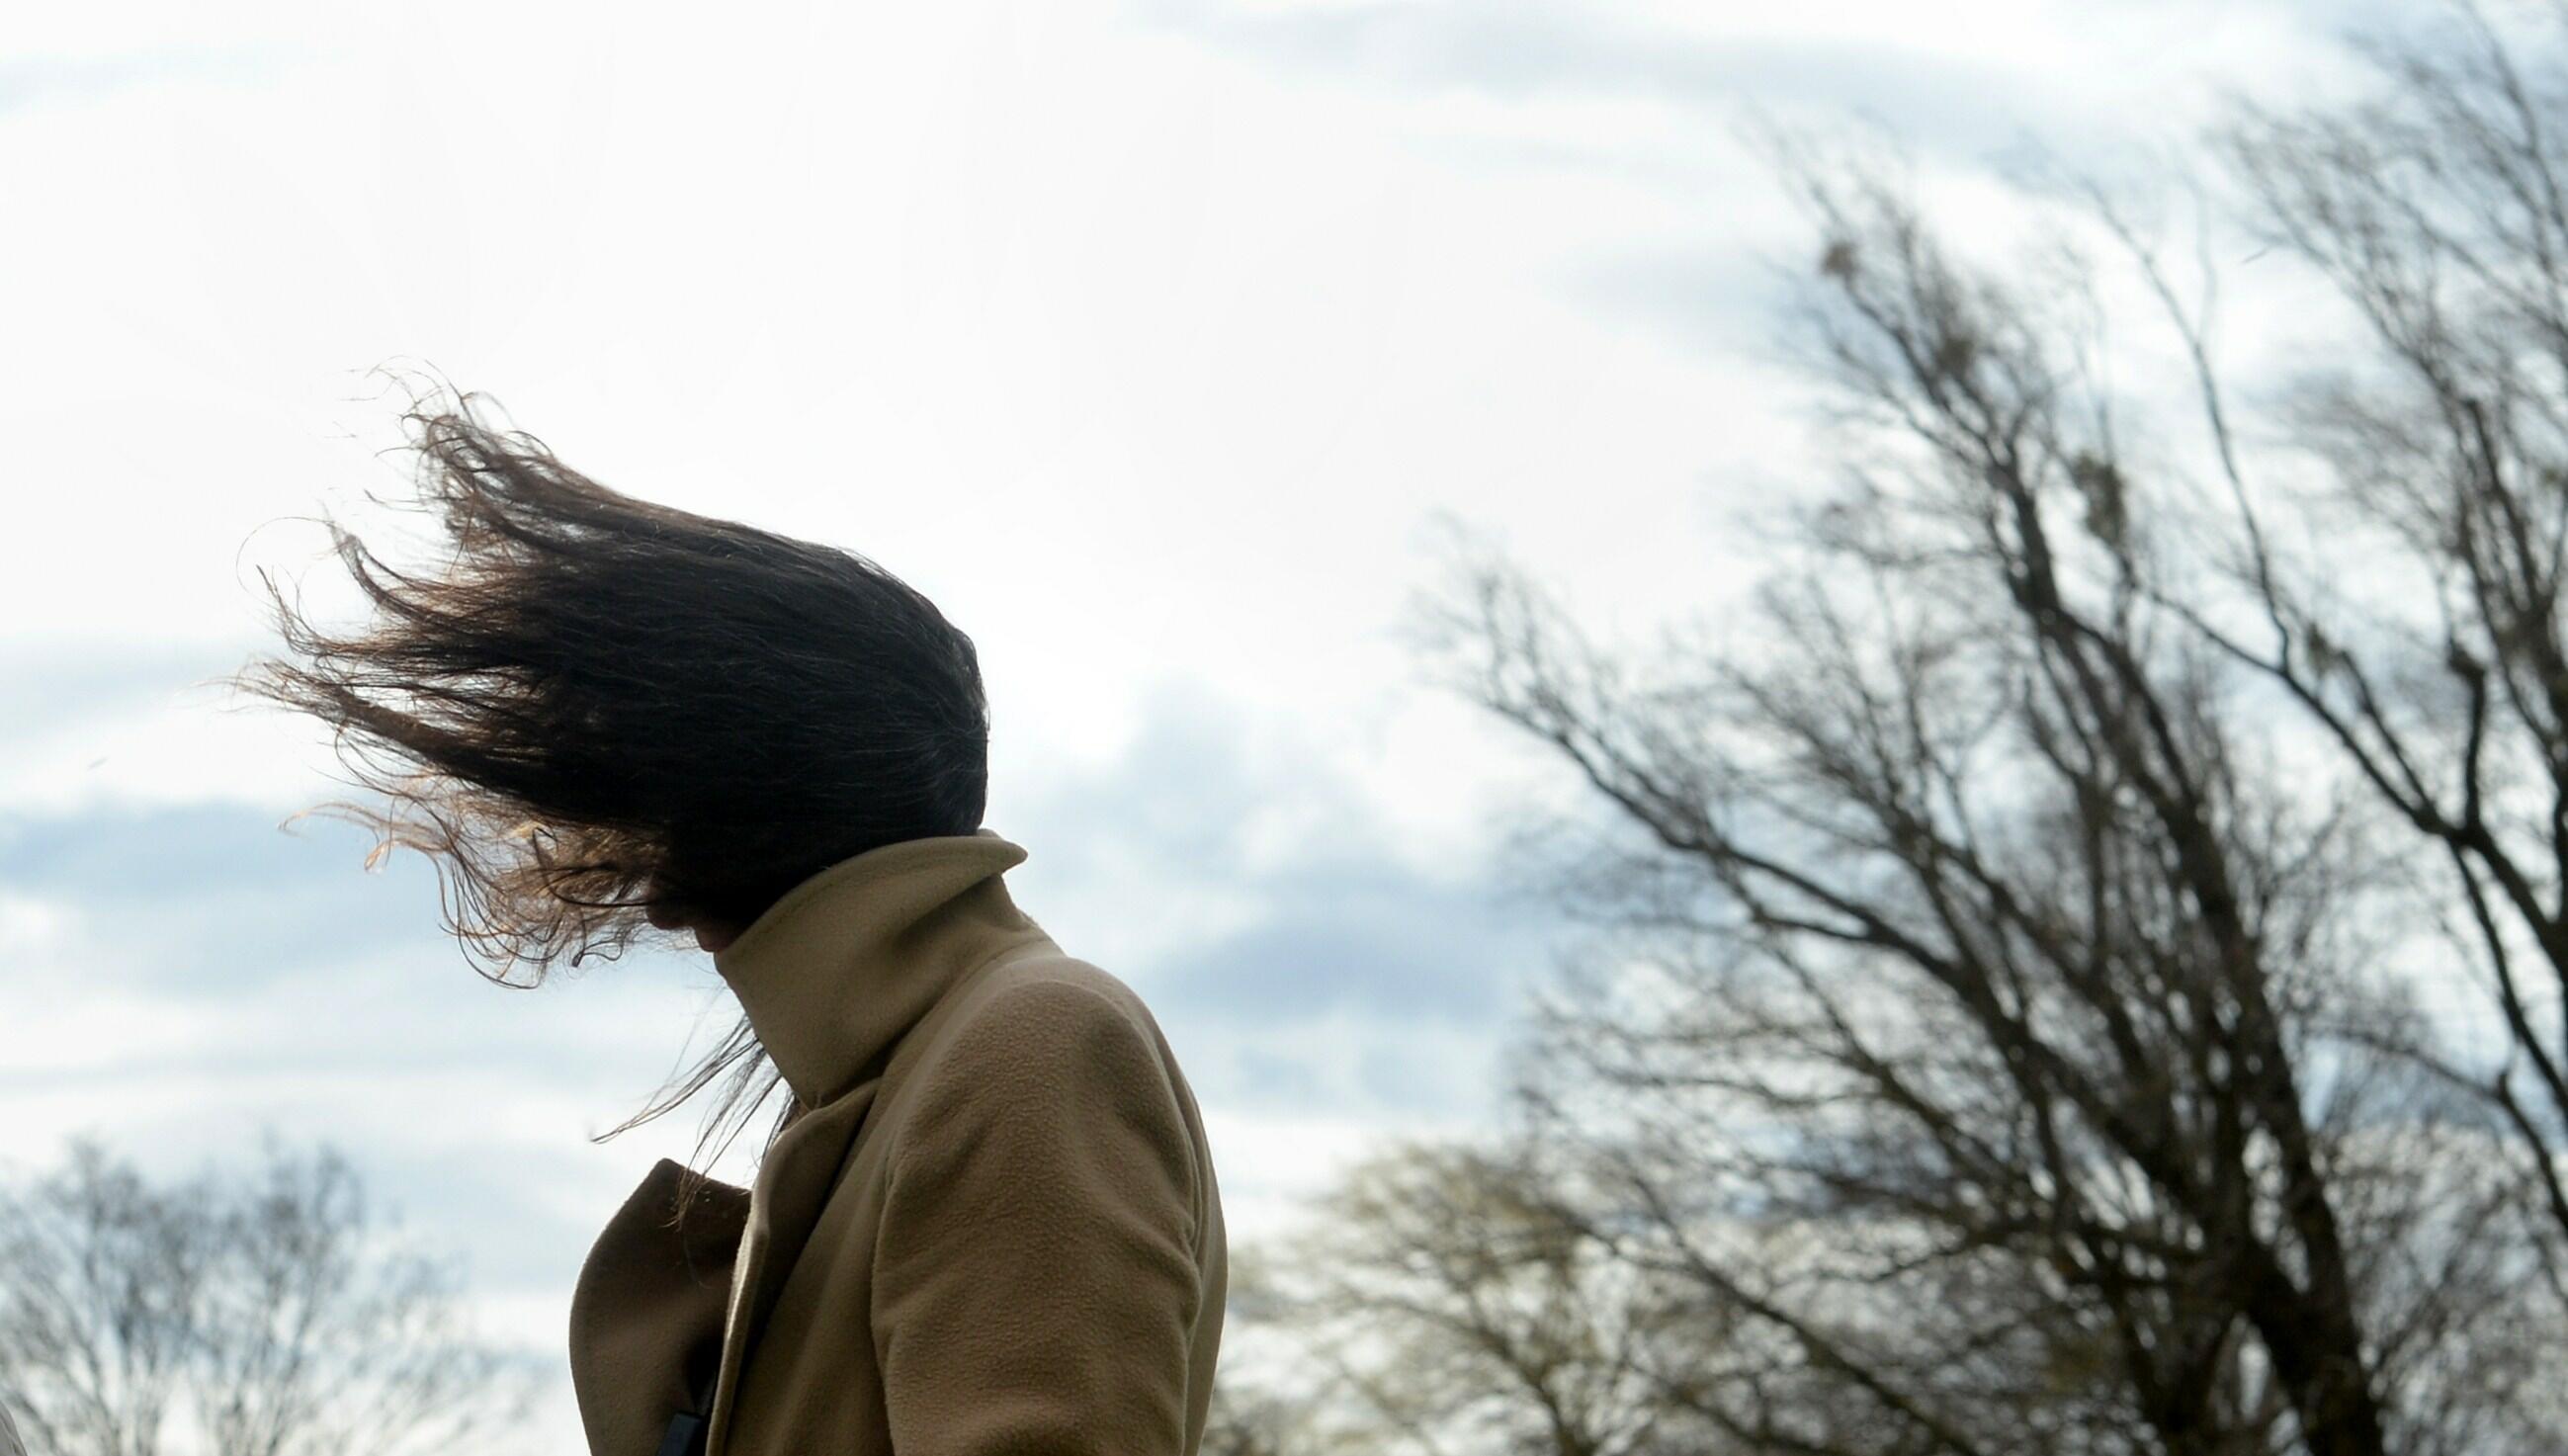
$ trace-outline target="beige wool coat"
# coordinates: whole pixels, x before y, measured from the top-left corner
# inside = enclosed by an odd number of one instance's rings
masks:
[[[682,1168],[664,1159],[607,1225],[582,1268],[571,1308],[571,1366],[592,1456],[657,1456],[673,1419],[710,1386],[709,1456],[1192,1456],[1202,1434],[1222,1323],[1228,1260],[1217,1184],[1197,1104],[1150,1013],[1122,981],[1063,950],[1013,903],[1002,877],[1027,851],[985,829],[888,845],[834,865],[792,890],[714,960],[804,1112],[768,1151],[749,1190],[713,1183],[682,1228],[670,1227]]]

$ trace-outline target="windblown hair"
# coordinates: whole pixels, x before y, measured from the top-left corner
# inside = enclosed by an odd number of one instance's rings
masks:
[[[421,463],[415,505],[435,517],[447,549],[431,570],[398,570],[336,520],[329,523],[337,558],[372,608],[372,621],[343,634],[314,624],[295,599],[269,582],[284,653],[253,662],[237,681],[253,694],[313,715],[333,728],[343,761],[379,804],[328,806],[379,831],[378,852],[414,847],[437,862],[448,923],[480,971],[504,985],[536,985],[555,964],[617,954],[648,931],[654,906],[748,925],[794,885],[835,862],[898,840],[973,832],[986,808],[988,713],[973,643],[922,595],[867,559],[836,549],[628,497],[567,468],[533,436],[487,426],[473,396],[415,405],[406,417]],[[762,1102],[777,1080],[745,1022],[721,1049],[627,1127],[683,1102],[729,1065],[738,1070],[721,1111]]]

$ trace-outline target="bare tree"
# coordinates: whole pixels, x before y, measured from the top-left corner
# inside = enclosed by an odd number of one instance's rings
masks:
[[[2487,1096],[2509,1122],[2559,1233],[2568,1238],[2568,631],[2560,596],[2568,561],[2568,10],[2452,5],[2427,32],[2368,39],[2363,47],[2387,83],[2358,106],[2296,110],[2244,106],[2215,144],[2250,204],[2241,219],[2264,244],[2315,272],[2352,319],[2357,347],[2301,374],[2275,418],[2283,449],[2258,451],[2228,424],[2230,389],[2210,347],[2215,319],[2208,286],[2189,308],[2144,246],[2133,249],[2182,338],[2230,479],[2235,573],[2251,612],[2189,611],[2206,640],[2286,694],[2439,864],[2463,949],[2488,988],[2506,1048],[2501,1056],[2437,1060],[2442,1074]],[[2316,488],[2297,502],[2273,487],[2297,455],[2318,468]],[[2328,531],[2314,536],[2307,511],[2276,521],[2296,504],[2323,506]],[[2359,559],[2372,590],[2348,590],[2343,566]]]
[[[1291,1260],[1278,1245],[1262,1240],[1232,1249],[1221,1365],[1201,1446],[1202,1456],[1390,1456],[1391,1439],[1360,1403],[1339,1400],[1331,1363],[1309,1347],[1295,1327],[1294,1301],[1281,1287]]]
[[[525,1412],[532,1386],[523,1361],[476,1339],[464,1325],[453,1269],[404,1246],[370,1208],[347,1161],[327,1149],[301,1157],[273,1148],[246,1173],[158,1185],[93,1142],[81,1141],[61,1171],[0,1195],[0,1401],[18,1414],[30,1456],[148,1456],[176,1449],[218,1456],[362,1456],[490,1448],[493,1434]]]
[[[1618,1254],[1570,1204],[1578,1190],[1528,1142],[1510,1140],[1484,1147],[1421,1144],[1384,1150],[1348,1172],[1313,1207],[1310,1227],[1265,1252],[1272,1264],[1252,1288],[1247,1313],[1292,1335],[1302,1355],[1293,1395],[1299,1432],[1327,1431],[1343,1449],[1428,1456],[1485,1451],[1562,1456],[1641,1456],[1726,1450],[1657,1393],[1666,1365],[1692,1366],[1715,1323],[1701,1318],[1700,1308]]]
[[[1606,830],[1552,888],[1610,932],[1589,983],[1553,1004],[1533,1105],[1621,1191],[1606,1232],[1642,1268],[1691,1282],[1744,1329],[1665,1394],[1754,1449],[1846,1452],[2477,1453],[2554,1450],[2567,1438],[2540,1372],[2561,1355],[2560,1224],[2522,1218],[2532,1189],[2560,1210],[2562,968],[2568,956],[2568,642],[2556,601],[2568,523],[2568,236],[2549,149],[2568,130],[2559,68],[2531,74],[2492,28],[2464,10],[2462,34],[2374,47],[2397,84],[2380,102],[2287,118],[2248,110],[2220,137],[2271,247],[2341,293],[2363,331],[2251,428],[2217,368],[2209,245],[2182,270],[2104,189],[2086,187],[2038,267],[1971,258],[1946,244],[1893,170],[1807,147],[1778,152],[1813,228],[1797,333],[1824,380],[1843,475],[1791,514],[1753,618],[1668,632],[1653,654],[1597,647],[1524,571],[1482,548],[1418,618],[1444,680],[1552,749],[1609,811]],[[2489,974],[2508,1053],[2476,1060],[2433,991],[2465,957]],[[2182,393],[2128,383],[2133,324],[2171,332]]]
[[[1202,1456],[1294,1456],[1319,1449],[1309,1438],[1310,1412],[1301,1398],[1261,1388],[1250,1389],[1234,1378],[1224,1378],[1215,1386],[1199,1451]]]

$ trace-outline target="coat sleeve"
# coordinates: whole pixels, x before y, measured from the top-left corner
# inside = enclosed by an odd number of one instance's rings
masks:
[[[1186,1415],[1189,1341],[1201,1288],[1194,1248],[1198,1183],[1187,1125],[1150,1033],[1099,991],[1064,981],[1013,986],[980,1010],[929,1069],[895,1147],[874,1266],[873,1320],[893,1449],[912,1456],[1180,1456]]]

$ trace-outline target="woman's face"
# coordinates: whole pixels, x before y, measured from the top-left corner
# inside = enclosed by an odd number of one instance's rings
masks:
[[[654,896],[646,907],[646,918],[654,927],[664,930],[693,930],[700,949],[710,954],[719,953],[736,940],[744,927],[728,921],[702,914],[681,903]]]

